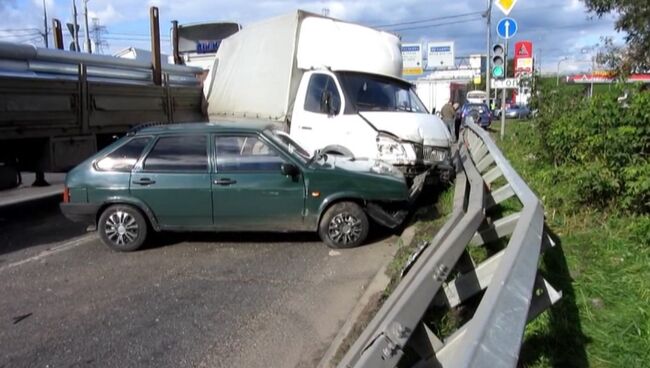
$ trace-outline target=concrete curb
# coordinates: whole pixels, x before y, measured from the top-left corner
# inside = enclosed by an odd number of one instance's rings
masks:
[[[9,207],[46,199],[62,196],[66,174],[64,173],[45,173],[45,178],[51,185],[43,187],[35,187],[28,184],[35,182],[35,173],[22,172],[22,176],[23,184],[15,188],[10,189],[0,190],[0,208]]]
[[[46,200],[53,199],[57,197],[62,197],[63,193],[63,186],[57,186],[46,191],[42,191],[37,193],[32,193],[24,195],[18,195],[14,197],[8,198],[0,198],[0,209],[24,204],[38,201],[42,200]]]
[[[375,294],[383,292],[390,282],[390,278],[385,274],[388,267],[393,260],[399,247],[396,246],[387,262],[382,265],[351,312],[348,318],[339,331],[330,346],[326,351],[323,357],[317,366],[319,368],[331,368],[336,366],[332,362],[343,342],[351,332],[355,326],[359,318],[370,302]],[[397,241],[398,245],[401,241],[404,247],[410,245],[414,238],[415,234],[415,227],[417,222],[408,226],[402,233]]]

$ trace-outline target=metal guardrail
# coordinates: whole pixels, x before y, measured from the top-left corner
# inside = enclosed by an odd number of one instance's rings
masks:
[[[542,204],[505,158],[486,132],[469,120],[463,132],[459,150],[459,161],[452,214],[395,289],[340,363],[338,367],[393,367],[397,366],[428,367],[516,367],[526,322],[531,320],[560,299],[561,293],[556,290],[538,274],[539,255],[546,247],[555,245],[544,229],[544,217]],[[445,339],[440,338],[423,318],[432,305],[455,309],[484,292],[471,319]],[[467,247],[482,246],[509,238],[506,246],[477,265],[472,259]],[[522,207],[520,211],[497,219],[491,210],[510,198],[516,198]]]

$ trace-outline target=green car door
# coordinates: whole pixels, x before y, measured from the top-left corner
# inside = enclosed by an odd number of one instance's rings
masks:
[[[165,229],[195,229],[208,228],[212,227],[212,204],[211,181],[208,154],[208,136],[204,134],[193,134],[191,135],[162,135],[157,140],[150,151],[132,172],[130,186],[131,195],[145,203],[153,212],[160,226]]]
[[[282,164],[290,162],[278,149],[258,135],[236,134],[214,135],[216,164],[216,171],[212,175],[213,213],[215,228],[231,230],[269,230],[278,231],[303,229],[303,215],[305,200],[304,177],[298,173],[294,175],[284,175],[281,170]]]

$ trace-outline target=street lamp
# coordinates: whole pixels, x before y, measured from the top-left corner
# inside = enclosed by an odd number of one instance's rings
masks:
[[[564,57],[560,59],[557,64],[557,75],[556,86],[559,86],[560,70],[560,64],[564,61],[568,60],[568,57]]]
[[[582,48],[581,51],[582,54],[589,54],[591,58],[591,73],[590,94],[590,98],[593,97],[594,83],[593,83],[595,68],[596,70],[596,57],[593,53],[599,46],[600,45],[596,44],[595,45],[587,47]]]

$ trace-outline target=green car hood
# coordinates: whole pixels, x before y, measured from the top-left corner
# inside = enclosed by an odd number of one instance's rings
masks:
[[[342,170],[356,173],[368,176],[390,178],[397,181],[405,181],[404,175],[392,165],[380,160],[361,158],[355,158],[333,155],[327,155],[325,158],[316,163],[316,167],[321,170]]]

